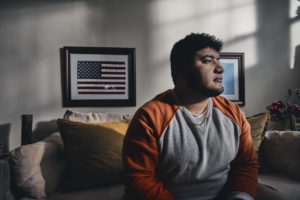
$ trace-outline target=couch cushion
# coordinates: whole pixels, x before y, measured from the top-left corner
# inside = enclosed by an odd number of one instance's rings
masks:
[[[66,110],[66,111],[63,118],[67,120],[81,122],[107,122],[120,121],[124,121],[131,120],[131,115],[123,113],[107,113],[83,112],[74,111],[70,110]]]
[[[77,190],[72,192],[66,193],[59,191],[56,192],[47,199],[50,200],[102,200],[100,199],[107,200],[121,200],[123,195],[124,195],[124,184],[109,184],[111,185],[107,185],[103,186],[103,185],[93,188],[82,190]]]
[[[266,160],[270,166],[276,170],[281,173],[300,180],[300,131],[267,131],[264,140],[262,144],[262,152]]]
[[[59,133],[55,133],[42,141],[35,143],[27,145],[22,146],[12,151],[12,156],[11,161],[14,178],[15,185],[25,196],[33,198],[44,198],[51,194],[56,190],[58,186],[61,181],[63,171],[65,165],[63,155],[63,145],[61,137]]]
[[[0,199],[9,200],[14,200],[13,196],[11,192],[10,183],[10,167],[9,163],[7,159],[2,157],[1,159],[0,157]]]
[[[247,119],[251,127],[251,135],[253,140],[254,150],[258,152],[266,129],[266,125],[268,121],[269,117],[269,113],[268,112],[264,112],[250,117],[247,117]]]
[[[87,188],[101,184],[116,183],[121,183],[121,176],[122,160],[121,155],[123,142],[123,138],[128,127],[129,121],[109,122],[96,123],[86,122],[76,122],[62,119],[58,119],[58,128],[62,136],[64,142],[65,152],[67,160],[67,174],[64,185],[64,191],[71,191],[71,190]]]
[[[259,174],[258,181],[258,182],[272,187],[283,193],[288,200],[299,200],[300,198],[300,189],[299,191],[300,185],[300,181],[297,180],[287,176],[280,173],[269,173],[265,174]]]

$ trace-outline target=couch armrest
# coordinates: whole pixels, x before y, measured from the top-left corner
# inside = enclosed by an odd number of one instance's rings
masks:
[[[15,199],[14,198],[12,194],[10,189],[11,187],[10,182],[11,184],[10,171],[10,167],[9,163],[8,158],[4,158],[0,160],[0,199],[11,200]]]

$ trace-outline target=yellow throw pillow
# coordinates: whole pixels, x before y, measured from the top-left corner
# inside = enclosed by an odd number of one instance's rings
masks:
[[[269,117],[269,113],[268,112],[264,112],[250,117],[247,117],[247,119],[251,127],[251,134],[255,151],[258,151],[266,129],[266,125],[268,121]]]
[[[59,119],[57,121],[59,130],[63,139],[65,152],[67,163],[67,172],[63,189],[65,192],[77,189],[82,189],[91,187],[102,184],[117,183],[122,182],[121,178],[122,158],[121,154],[122,152],[123,139],[129,124],[129,121],[108,122],[75,122],[67,120]]]

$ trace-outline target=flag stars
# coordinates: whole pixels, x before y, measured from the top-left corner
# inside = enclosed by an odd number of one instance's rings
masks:
[[[97,61],[78,61],[78,68],[77,75],[78,79],[100,79],[101,77],[101,62]]]

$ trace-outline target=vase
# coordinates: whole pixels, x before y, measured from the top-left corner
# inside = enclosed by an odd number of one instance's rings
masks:
[[[271,130],[273,130],[284,131],[289,129],[289,125],[288,120],[284,119],[280,120],[273,120],[271,118],[268,124],[268,128],[266,129]]]

